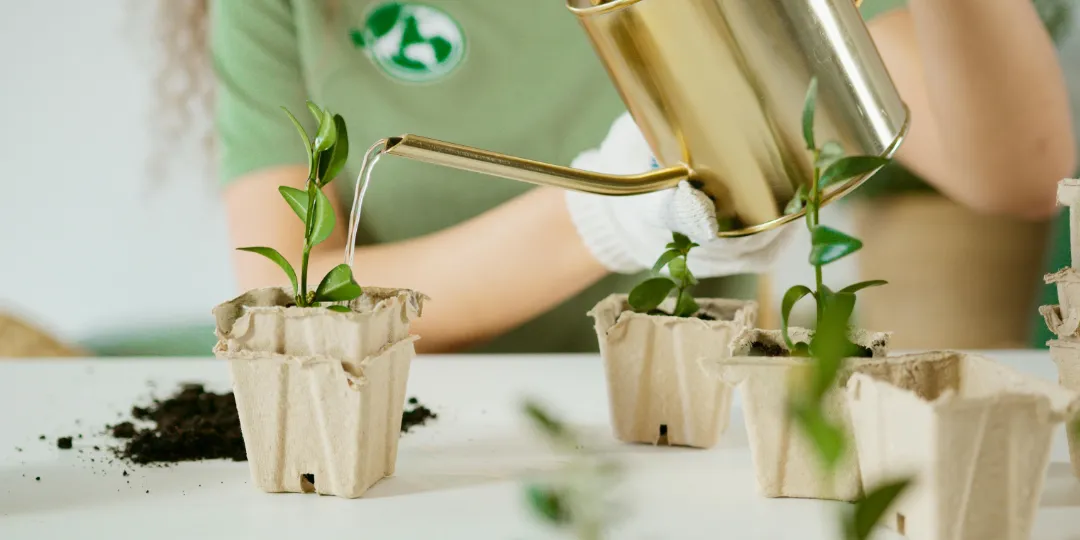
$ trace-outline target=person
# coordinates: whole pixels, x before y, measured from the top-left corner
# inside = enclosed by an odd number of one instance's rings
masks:
[[[1068,232],[1048,234],[1057,180],[1075,174],[1076,110],[1070,111],[1080,97],[1075,58],[1080,49],[1080,37],[1075,30],[1080,14],[1072,0],[1011,0],[1003,2],[926,2],[919,0],[867,0],[863,7],[872,32],[908,103],[912,102],[904,56],[919,56],[937,81],[927,79],[927,98],[934,109],[955,111],[944,133],[972,158],[961,158],[946,145],[940,155],[953,161],[953,169],[969,168],[970,174],[950,173],[940,166],[937,173],[912,156],[883,171],[842,202],[854,219],[854,234],[867,243],[857,259],[858,279],[888,279],[889,285],[860,293],[858,320],[862,327],[894,331],[893,346],[905,349],[947,348],[998,349],[1044,345],[1047,336],[1037,309],[1042,273],[1056,270],[1067,257]],[[897,55],[889,37],[910,26],[924,47],[913,55]],[[963,124],[962,110],[984,111],[977,123]],[[1042,303],[1055,303],[1053,287],[1047,287]],[[974,83],[992,85],[997,96],[980,90]],[[998,108],[985,108],[987,98],[1001,100]],[[925,123],[916,103],[915,128]],[[983,136],[971,137],[972,130],[983,130]],[[1037,80],[1038,91],[1027,83]],[[964,32],[951,38],[946,32]],[[1049,158],[1040,162],[1041,151]]]
[[[217,1],[210,5],[210,43],[217,81],[216,126],[223,196],[232,246],[267,245],[298,261],[302,232],[298,221],[276,192],[279,185],[300,187],[307,175],[303,148],[281,106],[302,113],[308,98],[345,116],[354,149],[389,135],[415,133],[524,157],[611,172],[643,171],[651,157],[578,24],[559,2],[509,1],[483,3],[319,0],[260,0],[252,2]],[[477,351],[564,352],[595,350],[596,340],[584,312],[606,294],[629,291],[673,231],[692,233],[701,244],[690,268],[706,278],[697,294],[748,298],[754,289],[746,274],[766,270],[791,235],[781,233],[728,241],[705,235],[716,226],[699,194],[688,185],[648,196],[621,198],[585,196],[387,158],[377,166],[364,206],[354,271],[361,283],[413,288],[433,297],[416,327],[421,352]],[[1054,182],[1073,168],[1075,159],[1067,98],[1053,47],[1030,0],[911,0],[910,5],[870,22],[871,32],[915,120],[898,159],[947,195],[976,209],[1042,218],[1054,211]],[[280,270],[258,257],[238,252],[233,259],[240,288],[283,285]],[[331,239],[312,252],[313,276],[341,262],[346,231],[339,225]],[[345,176],[331,195],[342,223],[353,188]],[[356,150],[346,170],[354,177],[359,162]]]

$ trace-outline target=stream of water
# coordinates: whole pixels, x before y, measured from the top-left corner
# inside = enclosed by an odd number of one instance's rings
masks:
[[[377,142],[366,151],[357,179],[350,215],[347,244],[346,244],[344,261],[351,269],[354,261],[355,248],[364,197],[368,188],[373,168],[385,152],[388,140],[384,139]]]

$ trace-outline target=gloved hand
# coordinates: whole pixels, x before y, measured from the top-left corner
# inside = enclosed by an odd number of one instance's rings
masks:
[[[768,271],[781,251],[790,241],[795,228],[789,224],[777,229],[741,238],[719,238],[714,204],[706,195],[683,180],[676,188],[636,196],[606,196],[567,191],[566,199],[571,218],[588,249],[610,271],[629,274],[651,268],[672,238],[672,232],[682,233],[701,246],[692,250],[687,262],[690,271],[700,278]],[[571,166],[579,169],[611,174],[637,174],[657,167],[650,148],[629,113],[624,113],[615,122],[599,148],[585,151],[576,158]]]

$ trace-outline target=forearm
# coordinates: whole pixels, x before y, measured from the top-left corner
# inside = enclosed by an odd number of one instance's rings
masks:
[[[900,158],[947,194],[978,209],[1005,212],[1027,217],[1043,217],[1053,211],[1056,181],[1074,172],[1076,156],[1067,91],[1054,47],[1030,0],[909,0],[911,31],[917,44],[917,62],[904,63],[897,58],[903,53],[883,51],[905,98],[914,111],[912,132]]]
[[[357,247],[353,269],[357,281],[362,285],[415,289],[432,297],[413,329],[423,338],[416,344],[422,352],[447,352],[480,343],[525,323],[578,293],[605,275],[606,271],[589,253],[579,238],[567,213],[561,191],[539,188],[452,228],[405,242]],[[322,249],[314,254],[311,262],[314,276],[320,276],[343,260],[341,249]]]

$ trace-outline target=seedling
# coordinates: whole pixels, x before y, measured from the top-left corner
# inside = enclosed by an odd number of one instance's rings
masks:
[[[823,284],[823,267],[858,251],[863,246],[859,240],[839,231],[820,224],[820,209],[824,192],[828,187],[876,170],[889,163],[889,159],[872,156],[845,156],[839,143],[827,142],[819,147],[816,143],[814,127],[818,85],[815,77],[807,91],[803,113],[803,133],[807,149],[813,156],[813,181],[809,188],[801,185],[787,209],[790,214],[804,209],[812,243],[809,261],[815,271],[815,289],[800,285],[788,289],[782,300],[781,312],[783,337],[792,354],[813,357],[809,377],[790,395],[789,406],[792,417],[813,443],[827,473],[831,473],[845,451],[846,437],[843,427],[831,422],[826,418],[822,404],[826,394],[834,385],[845,358],[861,355],[862,350],[848,339],[848,330],[856,299],[856,293],[866,288],[887,284],[882,280],[864,281],[833,292]],[[863,540],[868,538],[874,526],[909,484],[910,480],[903,479],[870,490],[843,520],[846,540]],[[794,344],[789,335],[789,316],[795,304],[809,295],[816,301],[816,322],[814,334],[809,344]]]
[[[267,247],[245,247],[238,250],[259,254],[274,262],[284,271],[291,284],[296,305],[300,307],[316,307],[325,302],[347,302],[360,296],[363,289],[354,281],[350,265],[342,264],[330,270],[313,291],[308,291],[308,267],[311,249],[331,236],[336,219],[332,204],[322,190],[339,174],[344,167],[348,156],[349,146],[346,125],[342,117],[307,101],[308,109],[319,124],[314,139],[310,137],[296,117],[287,108],[282,107],[298,131],[304,143],[308,160],[308,176],[304,190],[284,186],[278,187],[281,195],[305,225],[304,243],[299,283],[295,270],[285,257],[275,249]],[[347,313],[350,309],[344,305],[331,305],[328,309]]]
[[[690,291],[691,287],[697,284],[698,280],[692,275],[687,264],[687,257],[692,249],[699,246],[684,235],[673,232],[673,241],[666,246],[666,250],[658,259],[652,269],[652,273],[660,273],[666,266],[670,277],[662,276],[647,279],[632,289],[628,298],[629,305],[635,312],[656,315],[672,315],[678,317],[692,317],[701,310]],[[659,305],[673,293],[676,302],[674,310],[670,314],[658,309]]]
[[[561,421],[539,404],[529,401],[524,406],[525,415],[556,450],[572,455],[572,459],[555,478],[547,482],[526,485],[525,494],[528,505],[536,517],[555,528],[571,532],[579,540],[601,540],[610,526],[612,512],[607,497],[614,484],[618,481],[620,471],[617,464],[584,451],[576,435]]]

